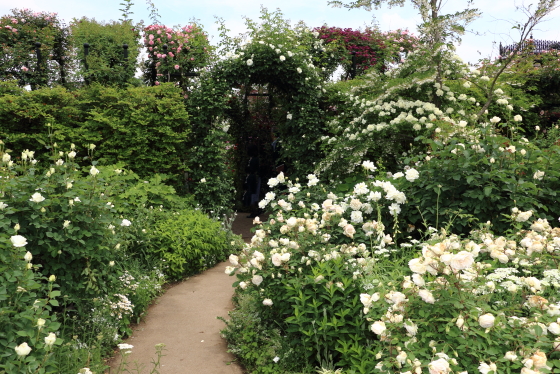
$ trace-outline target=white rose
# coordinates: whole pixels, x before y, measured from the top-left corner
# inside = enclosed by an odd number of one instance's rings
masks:
[[[488,364],[484,362],[480,362],[478,369],[482,374],[487,374],[492,371],[496,374],[497,372],[497,368],[495,364],[493,363]]]
[[[418,171],[412,168],[407,170],[406,169],[405,175],[407,180],[411,182],[412,182],[420,177]]]
[[[538,170],[534,173],[533,178],[538,180],[542,180],[545,174],[545,172]]]
[[[418,325],[414,324],[409,318],[404,324],[404,326],[410,336],[415,336],[417,333],[418,329]]]
[[[548,329],[551,333],[556,335],[560,335],[560,326],[558,323],[554,322],[552,322],[548,327]]]
[[[238,261],[238,256],[237,256],[233,254],[232,253],[229,257],[229,260],[232,265],[237,266],[239,264]]]
[[[271,259],[272,263],[276,266],[281,266],[282,264],[282,258],[280,254],[278,253],[274,253],[276,254],[273,254]]]
[[[423,301],[430,304],[434,304],[435,303],[435,299],[431,292],[425,289],[421,289],[423,290],[419,290],[418,295]]]
[[[480,316],[478,320],[481,327],[486,328],[491,328],[494,324],[495,318],[492,314],[488,313],[481,316]]]
[[[416,273],[412,275],[412,280],[416,286],[421,287],[423,287],[425,284],[425,282],[423,278],[420,274]]]
[[[465,251],[461,251],[453,256],[450,262],[450,265],[453,270],[457,271],[467,269],[471,267],[474,263],[474,259],[472,253],[470,252]]]
[[[514,351],[507,351],[504,357],[506,360],[513,361],[517,360],[517,356]]]
[[[267,306],[271,306],[273,305],[273,301],[270,299],[264,299],[263,301],[263,305]]]
[[[56,342],[56,336],[55,334],[51,332],[48,336],[44,338],[45,344],[50,347]]]
[[[129,220],[125,219],[123,219],[121,223],[121,226],[123,226],[127,227],[131,225],[131,222]]]
[[[344,235],[345,235],[351,238],[353,238],[353,236],[356,232],[354,227],[350,224],[345,225],[343,231]]]
[[[259,275],[255,274],[254,276],[253,274],[252,280],[251,280],[254,285],[258,286],[262,283],[263,279],[263,277]]]
[[[11,236],[10,241],[11,241],[13,246],[16,247],[22,247],[26,245],[27,243],[27,242],[26,238],[20,235],[14,235],[16,236]]]
[[[96,176],[100,171],[96,168],[94,167],[96,166],[92,166],[89,172],[92,176]]]
[[[439,360],[433,361],[428,364],[429,372],[431,374],[445,374],[449,373],[450,369],[449,364],[444,358],[440,358]]]
[[[383,334],[386,330],[386,327],[384,322],[382,321],[377,321],[373,323],[371,327],[371,331],[378,335],[379,335]]]
[[[411,260],[410,260],[408,264],[412,272],[420,274],[424,274],[426,271],[427,270],[425,265],[422,263],[420,258],[415,258]]]
[[[535,369],[538,369],[546,367],[547,362],[547,358],[545,353],[539,350],[533,354],[530,358],[533,362]]]
[[[38,192],[37,192],[33,194],[30,200],[31,201],[37,203],[39,203],[45,200],[45,198]]]
[[[15,347],[15,350],[18,356],[23,357],[23,356],[27,356],[31,351],[32,350],[26,342],[25,342]]]

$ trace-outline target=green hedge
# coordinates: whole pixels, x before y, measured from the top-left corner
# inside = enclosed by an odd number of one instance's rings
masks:
[[[175,186],[181,184],[182,173],[185,169],[185,145],[191,131],[189,118],[180,89],[166,84],[154,87],[130,87],[123,89],[93,85],[71,92],[61,87],[42,89],[30,92],[16,88],[12,85],[4,83],[0,89],[4,94],[0,99],[0,137],[16,155],[26,149],[39,150],[44,147],[56,151],[69,148],[72,143],[76,144],[77,160],[80,161],[90,157],[89,144],[95,144],[95,157],[105,164],[124,163],[142,177],[147,177],[155,173],[168,174],[173,176]]]

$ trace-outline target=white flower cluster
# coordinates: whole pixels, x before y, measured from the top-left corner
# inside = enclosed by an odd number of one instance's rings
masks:
[[[509,327],[518,335],[523,331],[543,345],[543,336],[547,336],[551,351],[560,350],[560,297],[558,290],[560,283],[560,272],[551,258],[560,254],[560,228],[552,228],[546,220],[538,219],[532,223],[531,230],[519,233],[519,240],[511,240],[485,232],[474,233],[471,240],[462,240],[456,236],[439,235],[435,230],[431,241],[422,245],[422,255],[410,260],[408,264],[413,276],[405,276],[400,288],[393,286],[386,289],[374,287],[374,293],[363,293],[360,298],[366,315],[377,315],[374,319],[369,318],[371,331],[378,335],[381,342],[390,341],[400,334],[405,347],[412,352],[416,349],[417,337],[425,331],[416,325],[414,317],[420,302],[446,308],[445,303],[449,303],[451,295],[461,298],[460,294],[469,295],[484,295],[477,307],[478,313],[466,315],[461,313],[451,320],[459,330],[478,329],[490,333],[497,326],[500,333]],[[513,350],[506,352],[504,359],[511,361],[521,360],[527,370],[523,374],[536,373],[543,368],[547,368],[547,357],[545,353],[530,346],[522,348],[512,343]],[[430,373],[448,373],[461,371],[456,360],[450,359],[444,352],[436,353],[440,357],[427,364]],[[491,361],[481,361],[478,369],[481,373],[500,372],[498,364]],[[404,371],[415,372],[422,364],[397,359]],[[442,343],[431,341],[430,346],[434,353],[447,348],[445,339]],[[488,300],[495,300],[495,304],[503,308],[497,312],[488,308]],[[524,300],[522,315],[517,315],[520,300]],[[404,348],[399,354],[403,357],[408,356]],[[499,267],[505,263],[511,264],[515,267]],[[421,318],[427,327],[430,323]],[[488,259],[495,260],[494,264],[489,263]],[[547,263],[554,268],[546,268]],[[538,268],[533,264],[542,264]],[[507,340],[501,344],[510,344]],[[499,296],[506,293],[510,296]],[[381,361],[379,367],[384,368]]]

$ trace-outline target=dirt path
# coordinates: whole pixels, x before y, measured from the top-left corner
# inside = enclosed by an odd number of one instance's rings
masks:
[[[161,343],[166,345],[165,357],[162,358],[161,374],[243,374],[243,369],[234,361],[235,357],[227,352],[227,343],[220,335],[219,331],[225,327],[224,323],[216,318],[219,316],[227,318],[227,312],[234,307],[231,303],[233,279],[223,272],[228,263],[224,262],[206,271],[172,287],[151,306],[145,318],[135,329],[132,336],[125,342],[134,346],[127,362],[136,362],[146,368],[144,372],[148,373],[153,366],[151,362],[155,355],[155,345]],[[246,214],[240,213],[234,222],[233,231],[237,234],[241,234],[247,242],[251,236],[252,219],[245,218]],[[110,363],[113,368],[117,367],[120,360],[118,357]],[[136,365],[129,365],[129,369],[134,369]]]

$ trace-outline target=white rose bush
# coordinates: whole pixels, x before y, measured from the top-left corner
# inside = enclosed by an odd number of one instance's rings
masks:
[[[490,222],[465,238],[449,233],[448,229],[429,228],[422,240],[407,238],[398,232],[392,232],[394,216],[390,212],[391,204],[406,205],[406,189],[402,193],[391,183],[403,183],[398,186],[410,189],[423,175],[418,172],[408,172],[417,178],[380,180],[374,178],[358,183],[345,194],[330,193],[328,185],[317,182],[291,181],[281,174],[270,182],[277,190],[261,201],[261,206],[273,208],[267,223],[259,221],[251,242],[239,255],[230,257],[231,266],[227,273],[237,276],[237,292],[245,301],[252,299],[261,319],[280,327],[288,337],[287,341],[296,341],[306,350],[298,358],[364,373],[376,372],[487,373],[551,370],[556,367],[560,349],[560,293],[560,272],[556,263],[560,249],[560,228],[553,228],[550,222],[514,208],[508,216],[510,229],[505,236],[493,235]],[[278,365],[291,361],[281,355],[291,344],[285,341],[267,349],[268,361],[280,354]],[[234,319],[225,331],[231,342],[238,321]],[[355,211],[362,212],[360,222],[351,219]],[[372,170],[370,162],[364,162],[364,169]]]
[[[280,354],[281,359],[275,365],[286,368],[299,361],[310,364],[316,358],[317,346],[323,359],[342,365],[350,365],[351,354],[347,345],[352,338],[364,345],[374,337],[364,321],[355,317],[362,314],[360,282],[367,270],[378,263],[387,264],[395,259],[394,255],[398,250],[393,240],[398,221],[398,214],[391,214],[391,206],[399,207],[407,201],[403,189],[416,181],[417,172],[409,171],[410,179],[370,179],[373,162],[365,163],[363,181],[348,188],[348,192],[329,191],[327,185],[321,183],[316,175],[309,174],[304,181],[292,181],[281,174],[267,182],[275,188],[276,193],[268,193],[260,203],[261,208],[270,207],[273,212],[267,222],[257,221],[257,228],[250,244],[238,255],[232,255],[226,273],[237,277],[238,293],[253,300],[262,321],[278,325],[289,332],[290,339],[273,349],[265,349],[263,355],[271,359]],[[242,334],[237,329],[247,330],[246,323],[233,318],[224,333],[234,347],[243,344]],[[302,342],[304,350],[295,351],[291,357],[284,360],[281,352],[285,350],[292,352],[291,339]],[[244,363],[252,368],[256,361],[249,361]],[[377,299],[373,296],[368,299],[370,303]],[[251,339],[265,339],[255,337],[251,333]]]
[[[0,224],[3,228],[0,238],[0,283],[2,291],[0,295],[0,346],[0,370],[9,373],[52,373],[69,370],[68,365],[83,365],[88,360],[80,360],[82,352],[99,352],[115,344],[130,331],[129,325],[134,315],[146,309],[154,296],[160,293],[166,276],[159,270],[149,270],[137,279],[114,264],[127,256],[122,245],[131,239],[132,217],[118,216],[114,201],[120,200],[115,191],[120,194],[134,176],[129,172],[125,173],[117,166],[90,166],[82,167],[75,161],[75,151],[63,152],[64,162],[55,162],[62,156],[56,151],[50,165],[44,160],[34,162],[35,152],[26,151],[21,162],[13,162],[0,143],[0,152],[3,156],[0,165],[0,194],[1,204]],[[96,370],[102,370],[103,363],[95,363]],[[74,358],[61,360],[61,355]],[[70,304],[72,312],[64,312]]]

